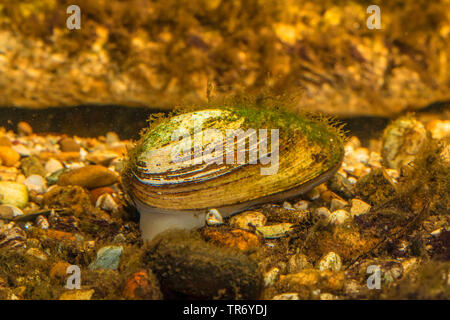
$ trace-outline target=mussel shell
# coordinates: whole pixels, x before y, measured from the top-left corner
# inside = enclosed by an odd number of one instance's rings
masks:
[[[160,213],[204,212],[211,208],[217,208],[225,216],[265,202],[278,201],[304,193],[333,176],[341,164],[344,153],[342,136],[338,129],[330,126],[327,122],[303,115],[296,115],[275,110],[246,110],[230,108],[208,109],[183,114],[167,119],[147,132],[130,153],[130,158],[123,175],[124,185],[140,211]],[[217,134],[206,129],[216,129],[223,133],[224,138],[227,129],[242,129],[245,133],[240,139],[249,138],[253,133],[248,128],[254,128],[258,134],[257,144],[246,143],[246,155],[249,155],[250,149],[255,148],[261,151],[261,143],[266,139],[269,156],[272,139],[270,129],[279,129],[279,146],[278,169],[275,174],[261,174],[261,169],[271,164],[261,164],[259,157],[256,164],[250,162],[250,157],[246,156],[243,162],[230,164],[226,163],[225,146],[222,164],[211,162],[196,162],[198,154],[194,147],[182,145],[180,140],[172,141],[172,134],[177,130],[192,136],[194,141],[197,134],[203,134],[202,146],[204,150],[215,147],[226,142],[217,138]],[[180,161],[173,162],[174,153],[181,152],[183,156]],[[267,136],[260,134],[259,129],[267,129]],[[202,126],[200,132],[195,124],[202,120]],[[238,138],[232,147],[237,151]]]

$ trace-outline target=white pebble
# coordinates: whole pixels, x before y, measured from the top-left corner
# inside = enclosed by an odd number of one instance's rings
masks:
[[[210,209],[207,214],[206,217],[206,221],[207,225],[211,226],[215,225],[219,225],[223,224],[223,219],[221,214],[220,213],[217,209]]]
[[[336,271],[340,271],[342,266],[342,262],[340,257],[337,253],[333,252],[330,252],[322,258],[319,262],[318,267],[320,271],[329,270]]]
[[[349,217],[350,219],[350,215],[346,210],[340,209],[339,210],[333,211],[329,217],[330,218],[328,218],[331,223],[338,225],[343,224]]]
[[[51,174],[59,170],[64,168],[60,161],[52,158],[48,160],[45,165],[45,169],[47,173]]]
[[[298,202],[294,204],[294,208],[298,210],[307,210],[309,206],[309,202],[305,200],[302,200],[298,201]]]
[[[345,201],[340,199],[336,199],[336,198],[331,200],[330,209],[331,211],[335,211],[343,208],[347,206],[349,204]]]
[[[350,214],[353,216],[358,216],[362,214],[364,214],[370,211],[371,207],[371,205],[361,200],[357,199],[352,199],[351,201],[351,205]]]
[[[321,218],[329,218],[331,214],[328,208],[324,207],[321,207],[316,210],[316,215]]]
[[[39,175],[31,175],[23,182],[27,187],[29,191],[34,191],[38,193],[38,194],[42,194],[45,193],[45,189],[46,189],[45,185],[45,181],[43,177]]]
[[[272,298],[272,300],[299,300],[299,296],[298,293],[283,293],[278,295],[277,295]]]
[[[104,193],[97,199],[96,203],[96,207],[109,212],[113,212],[117,210],[118,209],[118,205],[117,204],[113,198],[109,193]]]

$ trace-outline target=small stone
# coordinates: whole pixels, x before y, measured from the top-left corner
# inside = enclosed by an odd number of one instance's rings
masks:
[[[120,142],[120,139],[116,132],[107,132],[106,135],[106,144],[109,146],[114,145],[116,143]]]
[[[431,134],[433,139],[443,139],[447,137],[450,137],[450,120],[440,120],[436,119],[429,122],[426,127],[428,131],[430,131]]]
[[[308,198],[312,201],[316,200],[320,198],[320,191],[317,187],[311,190],[306,194]]]
[[[287,201],[286,200],[283,204],[283,208],[287,210],[295,210],[295,208]]]
[[[79,186],[91,189],[101,187],[112,185],[118,181],[118,175],[105,167],[97,165],[88,165],[88,166],[66,172],[61,174],[58,179],[58,185],[62,186],[73,185]]]
[[[11,148],[18,153],[22,157],[28,157],[32,154],[31,153],[30,149],[29,149],[22,144],[16,144],[18,145],[13,145]]]
[[[361,163],[368,164],[369,156],[369,150],[366,148],[358,148],[353,151],[352,156],[356,161]]]
[[[51,278],[56,279],[62,280],[67,278],[69,276],[67,273],[67,268],[71,265],[67,262],[63,261],[58,261],[60,262],[55,263],[50,270],[50,274],[49,274]]]
[[[272,298],[272,300],[300,300],[299,294],[294,292],[292,293],[284,293],[277,295]]]
[[[427,140],[427,131],[421,122],[409,116],[405,116],[394,121],[386,127],[383,133],[383,141],[382,152],[383,162],[387,168],[399,169],[404,165],[411,163]]]
[[[11,141],[6,137],[4,136],[0,136],[0,146],[11,147],[12,145]]]
[[[94,288],[89,290],[72,290],[64,292],[59,298],[59,300],[90,300],[93,295],[95,292]]]
[[[346,220],[350,218],[350,214],[345,210],[344,209],[340,209],[332,212],[328,219],[329,219],[330,223],[332,223],[338,225],[343,224]]]
[[[297,210],[302,210],[300,211],[307,210],[309,207],[310,203],[308,201],[304,200],[301,200],[299,201],[294,204],[294,208]]]
[[[321,293],[320,296],[320,300],[336,300],[337,298],[337,297],[329,293]]]
[[[34,191],[39,194],[41,194],[45,193],[46,188],[45,184],[45,180],[42,176],[38,175],[30,175],[24,182],[29,191]]]
[[[299,253],[298,253],[291,256],[288,261],[287,268],[288,273],[297,273],[305,269],[310,268],[313,266],[309,263],[306,255]]]
[[[269,239],[273,239],[280,238],[286,236],[288,232],[292,230],[292,228],[293,224],[289,223],[282,223],[274,225],[257,227],[256,230],[262,234],[264,238]]]
[[[273,286],[278,280],[280,275],[280,269],[276,267],[274,267],[264,274],[264,286],[267,287]]]
[[[342,266],[342,264],[341,259],[339,255],[333,252],[330,252],[322,258],[318,263],[318,267],[320,271],[323,271],[328,269],[334,271],[340,271]]]
[[[123,251],[123,246],[107,246],[100,249],[97,253],[96,261],[89,265],[89,269],[93,270],[100,269],[110,269],[114,270],[118,268],[120,260],[120,257]]]
[[[108,151],[95,151],[95,152],[87,154],[86,156],[86,160],[92,163],[107,166],[116,158],[119,156],[116,153]]]
[[[20,168],[25,176],[28,177],[32,175],[39,175],[45,177],[47,173],[45,169],[38,158],[34,156],[30,156],[32,157],[27,157],[22,159]]]
[[[9,205],[3,204],[5,205],[0,205],[0,219],[3,219],[10,220],[17,216],[23,215],[23,211],[16,207],[11,205]]]
[[[223,224],[223,218],[219,211],[216,209],[210,209],[207,214],[206,217],[206,224],[210,226],[220,225]]]
[[[119,206],[118,205],[115,201],[113,197],[108,193],[104,193],[106,194],[103,194],[97,199],[95,207],[99,208],[108,212],[115,212],[117,211]]]
[[[333,199],[331,200],[330,209],[331,211],[335,211],[341,209],[342,209],[348,205],[347,201],[340,199]]]
[[[53,159],[49,159],[45,164],[45,170],[48,174],[52,174],[59,170],[63,169],[64,167],[61,163],[61,162],[57,160],[52,158]]]
[[[26,254],[37,258],[43,261],[46,261],[48,259],[48,255],[44,252],[36,248],[31,248],[26,251]]]
[[[44,216],[40,215],[36,218],[36,225],[40,228],[44,230],[47,230],[49,227],[49,223],[47,219]]]
[[[70,138],[62,138],[58,143],[62,152],[79,152],[80,150],[80,146],[74,139]]]
[[[26,122],[20,121],[17,126],[17,130],[19,134],[19,135],[23,136],[27,136],[32,134],[33,133],[33,129],[32,129],[31,125]]]
[[[161,291],[160,292],[158,281],[155,275],[152,273],[149,274],[146,270],[142,270],[133,274],[131,278],[127,280],[123,293],[123,295],[126,299],[133,300],[159,300],[163,298]]]
[[[371,208],[371,205],[361,200],[357,199],[352,199],[351,202],[351,207],[350,212],[351,216],[358,216],[369,212]]]
[[[319,207],[321,208],[316,209],[315,214],[320,218],[326,218],[328,219],[330,217],[331,213],[328,208],[324,207]]]
[[[96,204],[99,197],[104,194],[111,194],[111,195],[115,193],[114,189],[113,189],[110,187],[103,187],[99,188],[91,189],[89,193],[92,204],[94,205]]]
[[[27,187],[23,184],[9,181],[0,181],[0,204],[7,204],[18,207],[18,208],[23,209],[27,205],[28,201],[28,191]]]
[[[369,204],[374,205],[380,204],[384,202],[395,194],[396,190],[395,185],[391,178],[383,168],[373,168],[370,173],[360,178],[357,183],[356,186],[357,193],[361,199],[368,202]]]
[[[209,242],[213,243],[220,246],[232,248],[236,248],[242,251],[246,251],[257,248],[262,244],[259,237],[253,233],[245,230],[237,229],[227,230],[223,230],[212,228],[207,228],[202,231],[203,238]]]
[[[9,167],[13,166],[20,161],[20,154],[14,150],[10,147],[0,146],[0,159],[3,165]]]
[[[253,230],[254,227],[260,227],[264,226],[267,220],[266,216],[262,213],[257,211],[245,211],[245,212],[238,214],[234,215],[230,220],[230,224],[232,227],[245,229],[248,230]]]

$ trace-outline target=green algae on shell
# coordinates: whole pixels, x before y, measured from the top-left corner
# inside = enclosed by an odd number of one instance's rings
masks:
[[[154,235],[167,228],[191,228],[203,225],[206,211],[212,208],[218,209],[222,215],[226,216],[266,202],[277,202],[303,193],[332,177],[339,167],[344,154],[342,134],[339,129],[316,117],[305,115],[298,115],[274,109],[263,109],[244,107],[206,109],[185,113],[162,120],[159,124],[145,132],[135,148],[130,152],[129,159],[122,174],[124,186],[141,214],[141,226],[144,238],[151,239]],[[236,133],[236,140],[229,133]]]

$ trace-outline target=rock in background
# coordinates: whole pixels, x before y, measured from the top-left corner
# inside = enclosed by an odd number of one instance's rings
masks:
[[[361,115],[393,115],[407,108],[418,108],[437,101],[450,99],[450,1],[372,1],[381,7],[381,30],[369,30],[366,26],[368,2],[364,1],[319,1],[269,0],[263,1],[185,0],[77,1],[82,13],[80,30],[68,30],[66,26],[67,8],[73,2],[64,0],[37,0],[19,1],[0,0],[0,106],[14,106],[36,108],[90,104],[107,104],[169,108],[180,103],[201,103],[206,101],[208,82],[220,96],[242,92],[257,92],[262,88],[269,88],[274,94],[292,92],[300,96],[294,108],[304,108],[342,116]]]

